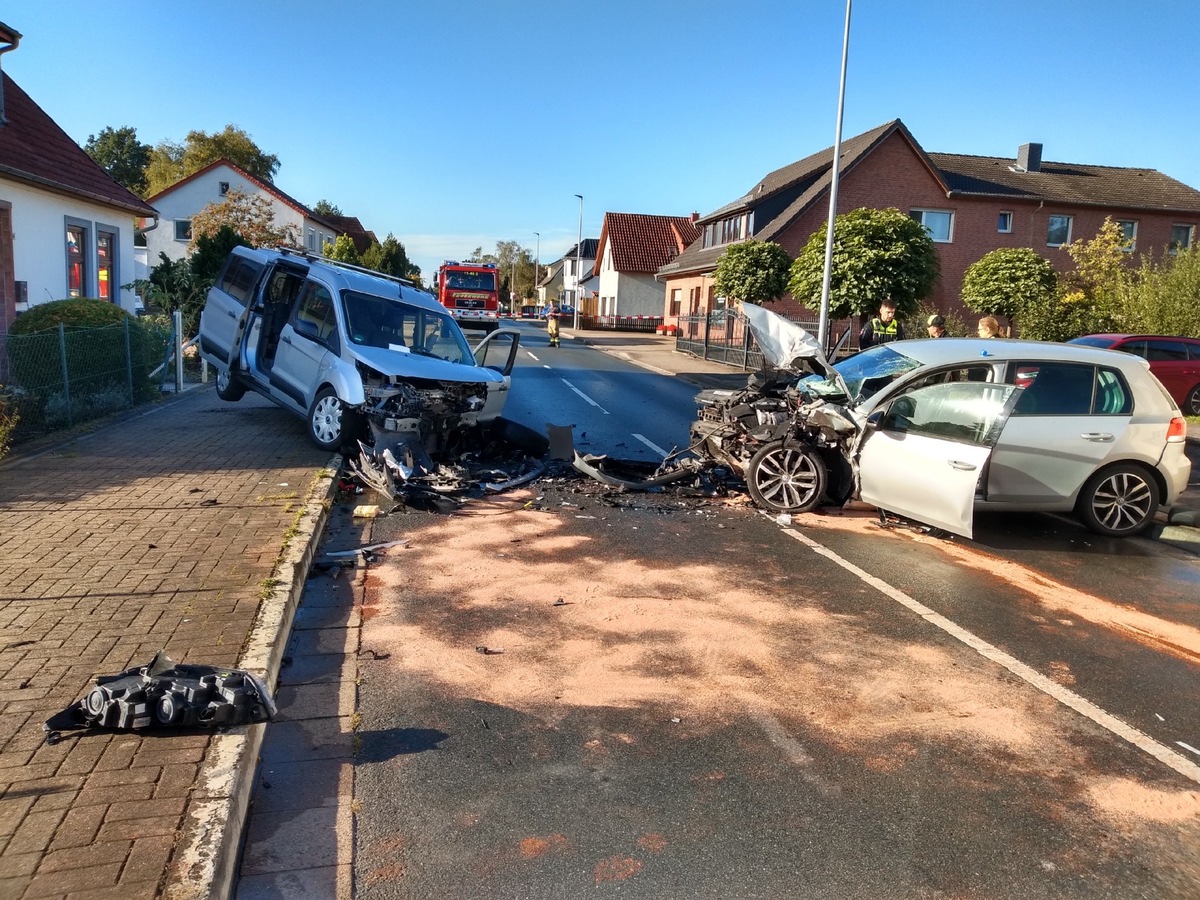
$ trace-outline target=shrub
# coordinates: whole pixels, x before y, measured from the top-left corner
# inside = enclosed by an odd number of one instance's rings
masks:
[[[0,387],[0,460],[5,456],[11,444],[13,434],[19,422],[19,415],[14,411],[10,411],[10,405],[2,384]]]
[[[103,327],[122,323],[130,316],[124,309],[108,301],[84,298],[71,298],[37,305],[16,317],[8,332],[13,335],[22,335],[54,330],[61,324],[68,327]]]

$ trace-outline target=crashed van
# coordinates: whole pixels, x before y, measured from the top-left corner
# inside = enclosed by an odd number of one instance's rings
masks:
[[[830,364],[815,339],[798,326],[760,307],[745,304],[742,310],[769,367],[751,376],[742,391],[706,391],[698,397],[699,412],[691,432],[691,449],[701,457],[730,467],[743,476],[754,503],[769,512],[796,513],[856,496],[875,507],[960,535],[972,536],[974,510],[1073,512],[1091,531],[1119,538],[1147,530],[1161,505],[1170,505],[1186,487],[1191,467],[1185,452],[1186,424],[1173,399],[1139,356],[1089,347],[1032,341],[951,338],[891,342]]]
[[[383,440],[420,462],[445,452],[464,432],[497,420],[504,408],[520,335],[510,328],[494,331],[472,350],[458,324],[434,298],[408,281],[298,251],[237,247],[230,254],[207,297],[199,323],[200,355],[216,368],[216,389],[221,400],[236,401],[252,390],[306,420],[311,441],[323,449],[336,450],[352,439]]]

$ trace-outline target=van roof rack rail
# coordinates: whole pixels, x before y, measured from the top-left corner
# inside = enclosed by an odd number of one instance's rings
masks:
[[[317,262],[350,270],[395,282],[407,286],[416,287],[415,283],[411,280],[346,262],[325,257],[312,251],[303,248],[284,245],[280,245],[276,248],[286,255],[292,255],[299,256],[309,262]]]

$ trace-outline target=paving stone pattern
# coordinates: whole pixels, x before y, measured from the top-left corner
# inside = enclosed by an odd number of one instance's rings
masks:
[[[153,898],[160,893],[195,781],[210,743],[206,733],[115,733],[98,730],[72,733],[52,746],[44,741],[43,721],[84,695],[97,676],[144,664],[161,648],[177,662],[235,666],[253,622],[261,593],[315,477],[330,457],[306,441],[304,423],[250,395],[237,404],[221,403],[210,388],[203,388],[59,446],[4,461],[0,476],[0,898]]]

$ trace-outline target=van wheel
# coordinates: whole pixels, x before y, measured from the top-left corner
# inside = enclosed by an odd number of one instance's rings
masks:
[[[318,393],[309,411],[308,420],[310,437],[319,448],[329,451],[337,451],[341,449],[343,438],[343,423],[345,419],[345,406],[332,388],[326,387]]]
[[[241,399],[246,394],[246,389],[236,377],[232,374],[228,368],[219,368],[216,373],[216,392],[219,398],[224,401],[235,402]]]
[[[753,500],[761,508],[774,512],[801,513],[814,509],[825,495],[827,480],[827,470],[823,460],[814,450],[802,444],[774,441],[765,445],[754,454],[746,469],[747,486]]]
[[[1103,470],[1093,475],[1084,486],[1077,501],[1077,513],[1087,528],[1102,535],[1121,537],[1136,535],[1147,529],[1152,523],[1160,502],[1160,494],[1157,482],[1143,467],[1135,464],[1119,464]]]

